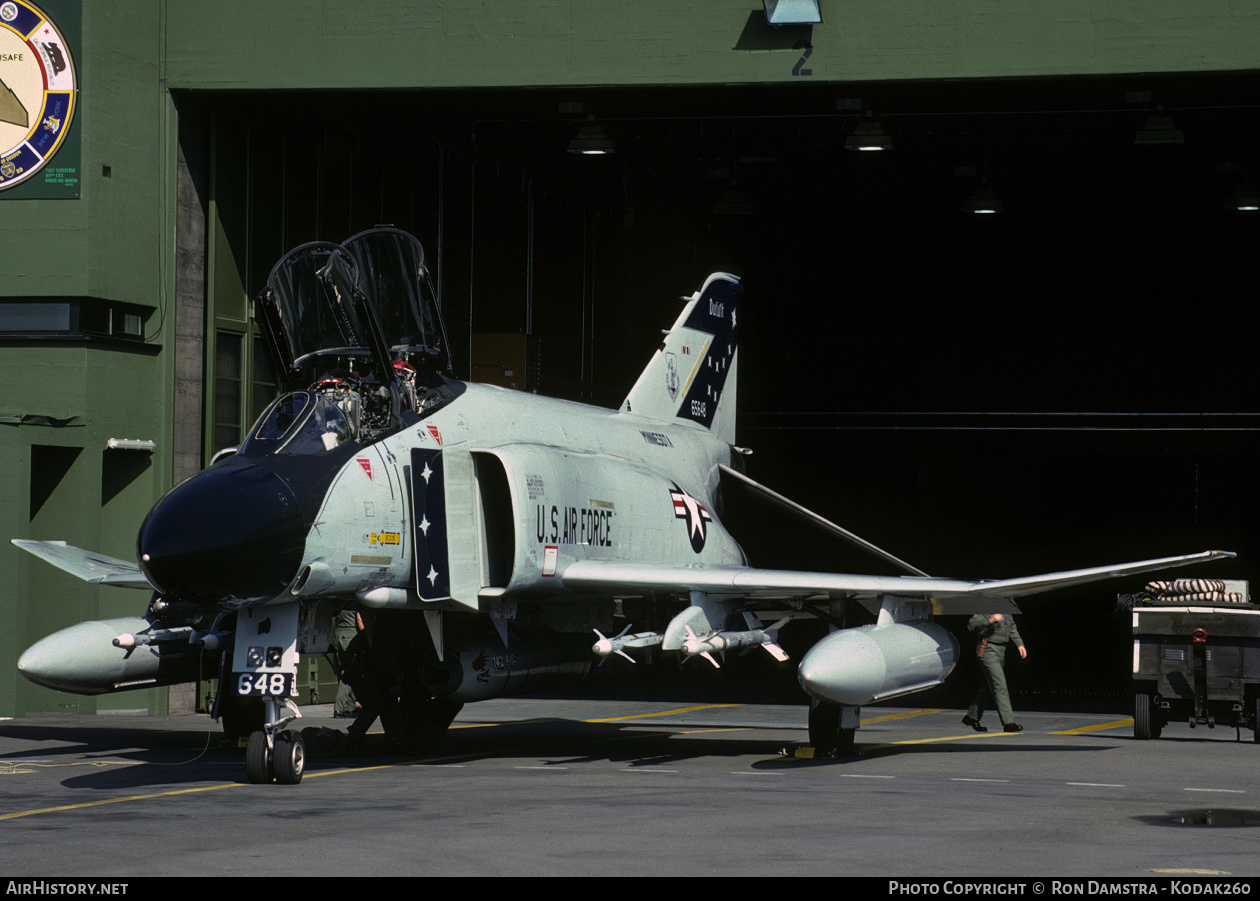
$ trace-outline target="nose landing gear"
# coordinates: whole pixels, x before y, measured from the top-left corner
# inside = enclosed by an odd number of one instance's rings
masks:
[[[293,711],[293,715],[281,717],[281,701],[268,697],[265,701],[267,722],[263,730],[254,731],[249,738],[246,751],[246,777],[250,784],[266,784],[274,782],[281,784],[299,784],[304,773],[305,753],[304,744],[300,732],[281,729],[301,714],[287,697],[283,703]]]

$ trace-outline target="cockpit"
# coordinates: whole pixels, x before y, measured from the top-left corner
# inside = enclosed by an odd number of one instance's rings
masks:
[[[319,241],[294,248],[275,265],[258,301],[258,319],[277,368],[281,388],[290,390],[268,410],[240,448],[241,454],[313,454],[331,449],[349,440],[367,445],[412,424],[447,403],[463,388],[450,377],[451,365],[435,291],[425,264],[423,248],[413,236],[393,228],[379,227],[357,235],[340,245]]]
[[[277,398],[260,418],[238,450],[238,455],[245,457],[257,457],[275,454],[286,455],[313,455],[331,451],[347,442],[355,440],[355,429],[350,419],[340,407],[325,396],[314,391],[304,390],[289,393]]]

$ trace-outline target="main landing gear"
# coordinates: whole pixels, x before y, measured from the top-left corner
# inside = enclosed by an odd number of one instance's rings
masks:
[[[838,705],[811,698],[808,722],[810,744],[817,749],[830,752],[836,756],[849,756],[853,754],[855,743],[855,734],[858,723],[860,708]]]
[[[304,772],[305,752],[304,745],[300,732],[282,729],[285,725],[301,715],[289,699],[284,699],[282,704],[292,710],[293,715],[281,717],[281,700],[265,698],[265,724],[263,729],[250,733],[246,751],[246,777],[250,784],[266,784],[274,781],[280,784],[299,784]]]

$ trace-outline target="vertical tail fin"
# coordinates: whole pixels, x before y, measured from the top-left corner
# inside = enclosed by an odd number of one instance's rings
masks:
[[[714,273],[708,277],[700,290],[689,299],[678,319],[622,404],[621,410],[669,422],[679,420],[703,426],[728,443],[734,443],[736,414],[737,302],[743,291],[736,277],[725,273]]]

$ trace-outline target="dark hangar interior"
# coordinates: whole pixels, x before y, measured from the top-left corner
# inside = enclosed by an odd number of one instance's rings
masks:
[[[754,477],[936,575],[1000,577],[1224,547],[1241,556],[1202,575],[1245,578],[1257,495],[1251,468],[1259,425],[1246,349],[1257,315],[1248,295],[1260,213],[1236,208],[1254,194],[1260,87],[1254,75],[1115,77],[822,85],[312,93],[287,97],[279,114],[274,97],[189,97],[203,126],[251,137],[234,161],[245,173],[250,290],[284,249],[312,239],[338,240],[373,224],[390,223],[418,234],[437,268],[458,369],[469,371],[474,333],[529,333],[539,342],[537,391],[612,406],[620,402],[685,295],[714,270],[737,273],[745,286],[739,393],[741,439]],[[1012,678],[1030,691],[1123,689],[1127,624],[1113,617],[1111,585],[1031,601],[1024,630],[1039,653]],[[875,572],[886,565],[735,499],[727,515],[756,565]],[[567,152],[593,123],[611,145],[603,156]],[[1120,656],[1103,682],[1086,668],[1100,639]],[[845,148],[875,121],[890,145],[879,153]],[[970,211],[977,195],[1000,203],[992,215]],[[390,121],[381,134],[355,124]],[[220,149],[217,172],[232,172]]]

